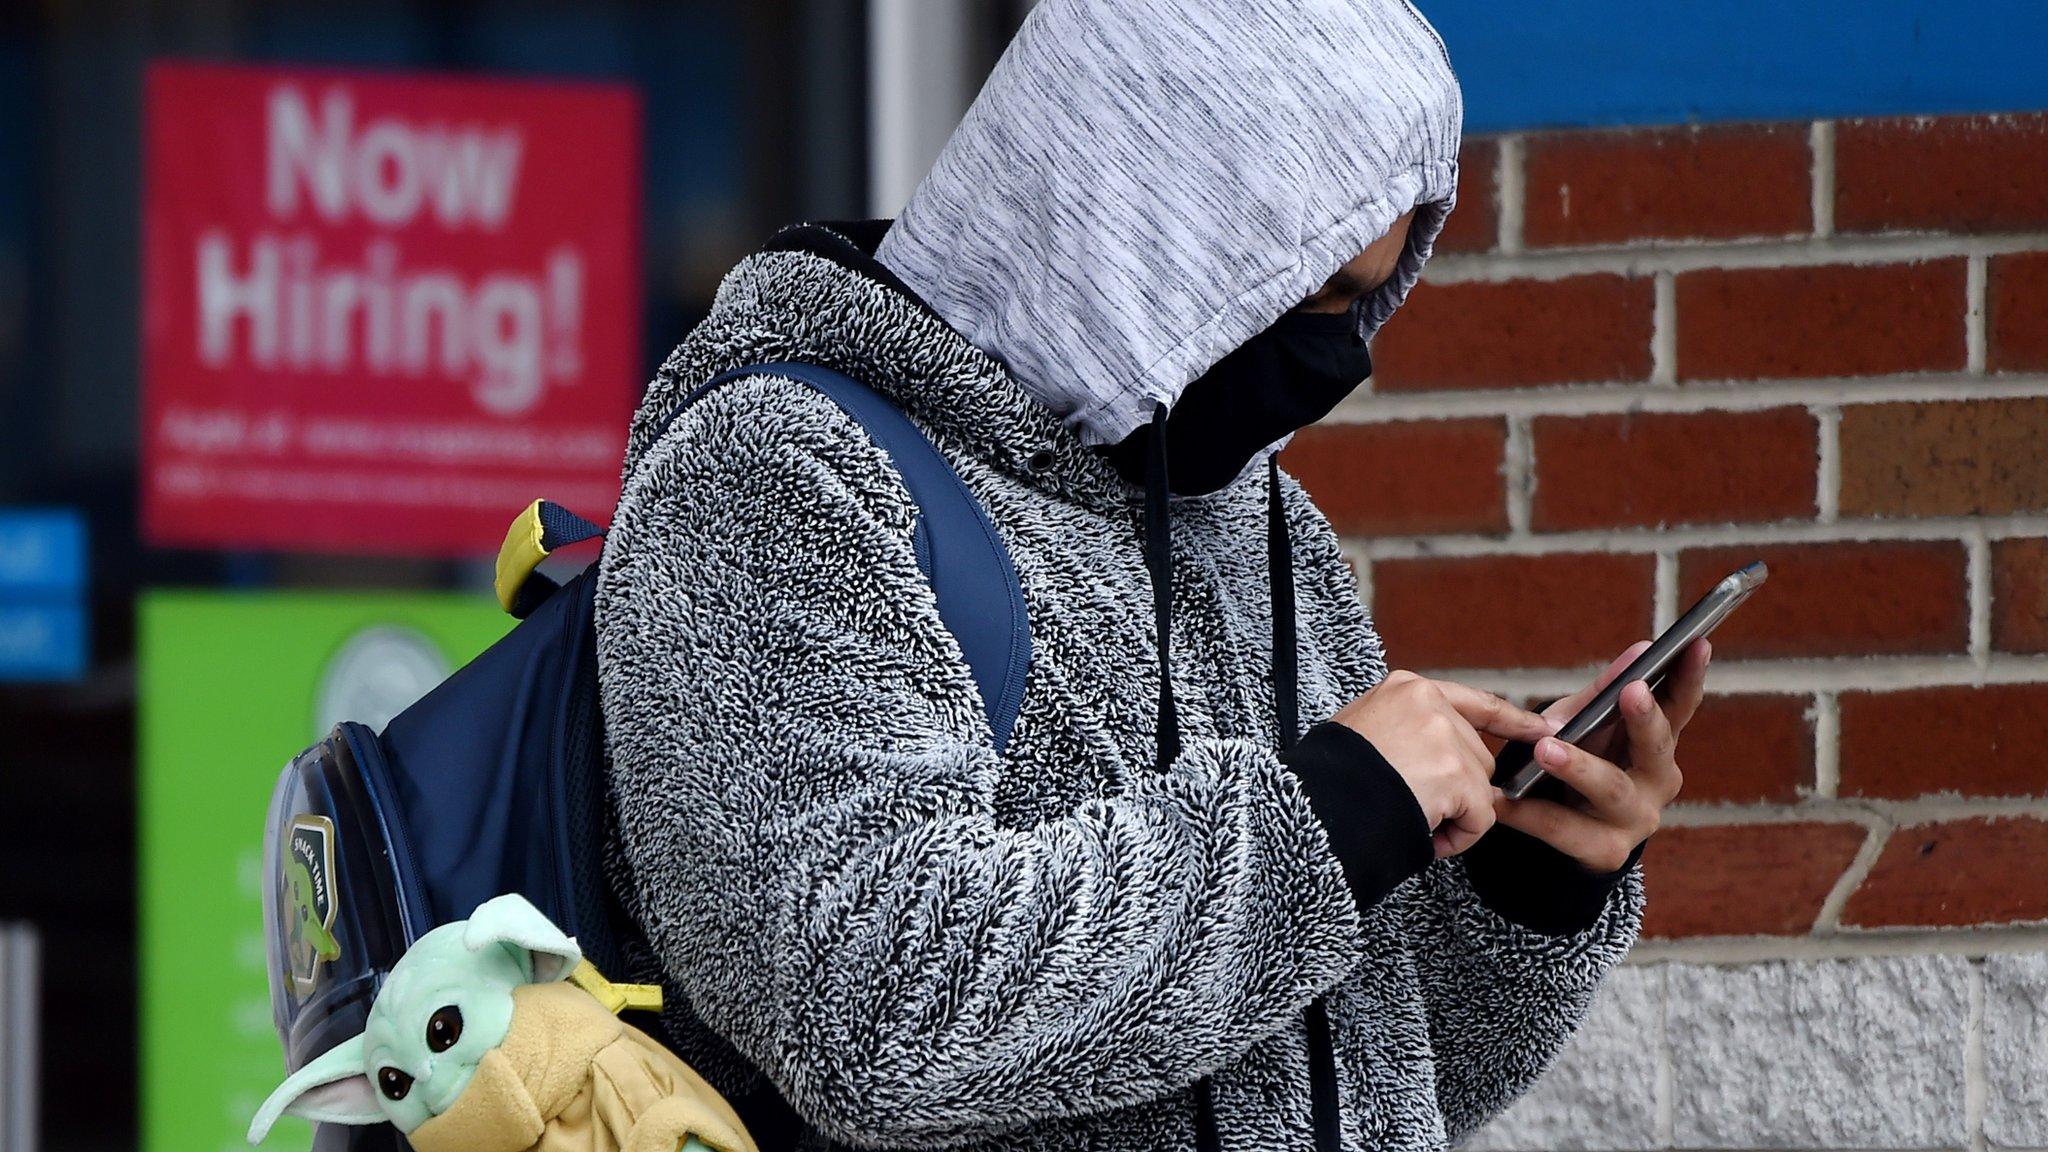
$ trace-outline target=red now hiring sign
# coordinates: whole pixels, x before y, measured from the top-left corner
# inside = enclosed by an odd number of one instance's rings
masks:
[[[162,545],[453,555],[493,552],[513,514],[540,495],[602,520],[615,504],[626,425],[638,386],[639,104],[624,87],[159,63],[147,77],[145,190],[143,511],[145,538]]]

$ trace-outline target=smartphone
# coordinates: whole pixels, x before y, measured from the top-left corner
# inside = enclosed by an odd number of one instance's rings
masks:
[[[1622,672],[1555,733],[1557,739],[1576,746],[1616,718],[1623,689],[1631,682],[1645,680],[1653,691],[1659,688],[1673,663],[1695,641],[1706,636],[1764,584],[1769,572],[1763,562],[1753,562],[1730,574],[1697,601]],[[1521,799],[1549,776],[1534,759],[1534,744],[1511,741],[1497,755],[1492,782],[1510,798]]]

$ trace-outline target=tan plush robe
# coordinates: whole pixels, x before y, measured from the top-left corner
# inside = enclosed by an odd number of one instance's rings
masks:
[[[407,1138],[417,1152],[674,1152],[689,1135],[721,1152],[759,1152],[730,1105],[686,1064],[645,1034],[615,1017],[589,993],[564,981],[515,988],[513,1020],[504,1043],[484,1055],[470,1083],[447,1110],[417,1127]]]

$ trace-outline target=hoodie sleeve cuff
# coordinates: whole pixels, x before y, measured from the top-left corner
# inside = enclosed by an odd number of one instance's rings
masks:
[[[1594,872],[1537,838],[1498,823],[1462,855],[1467,879],[1478,898],[1498,915],[1542,935],[1565,936],[1582,933],[1596,924],[1613,890],[1638,863],[1647,842],[1638,844],[1621,868],[1610,872]]]
[[[1419,804],[1406,782],[1367,739],[1343,724],[1327,720],[1310,729],[1281,759],[1300,783],[1312,810],[1323,826],[1362,914],[1374,906],[1398,885],[1427,868],[1434,858],[1432,831]]]

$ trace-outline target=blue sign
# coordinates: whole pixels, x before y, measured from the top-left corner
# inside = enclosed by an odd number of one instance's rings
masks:
[[[87,530],[82,515],[67,509],[0,510],[0,680],[12,681],[76,679],[84,674],[88,663],[87,584]]]
[[[72,680],[83,676],[87,662],[87,636],[86,610],[83,603],[23,604],[0,602],[0,681],[43,681]]]
[[[26,594],[78,592],[86,583],[86,527],[81,515],[66,509],[0,510],[0,603]]]
[[[1582,0],[1544,4],[1504,4],[1496,0],[1414,0],[1444,38],[1466,95],[1466,131],[1479,132],[1562,126],[1622,125],[2038,110],[2048,108],[2048,3],[2032,0]]]

